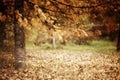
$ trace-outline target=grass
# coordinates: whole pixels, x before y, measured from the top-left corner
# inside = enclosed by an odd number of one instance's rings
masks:
[[[101,40],[99,41],[92,41],[91,45],[94,49],[96,51],[105,53],[106,52],[111,52],[116,51],[116,47],[115,43],[109,41]]]
[[[84,51],[89,51],[101,53],[112,53],[116,52],[116,46],[114,42],[112,42],[104,40],[94,40],[92,41],[91,41],[89,45],[81,45],[69,44],[63,48],[70,50]]]
[[[95,40],[91,41],[89,45],[77,45],[73,43],[69,43],[65,46],[61,45],[57,45],[59,50],[60,49],[75,51],[82,51],[80,52],[88,51],[89,53],[89,51],[101,53],[108,53],[106,54],[110,53],[108,54],[115,53],[116,53],[116,46],[114,42],[112,42],[105,40]],[[26,50],[27,49],[42,50],[49,50],[53,49],[51,44],[47,43],[43,44],[39,46],[35,46],[32,42],[27,42]]]

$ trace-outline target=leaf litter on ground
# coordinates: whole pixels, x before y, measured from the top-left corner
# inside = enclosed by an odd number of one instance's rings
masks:
[[[4,52],[0,53],[0,80],[120,80],[120,55],[110,55],[97,53],[89,52],[72,51],[64,50],[43,50],[37,51],[31,50],[27,50],[27,57],[26,62],[27,66],[26,69],[20,70],[18,71],[14,69],[14,64],[13,66],[14,60],[13,56],[12,54],[8,54]]]

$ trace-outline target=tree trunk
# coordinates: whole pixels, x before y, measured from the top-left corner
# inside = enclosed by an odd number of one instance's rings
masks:
[[[4,48],[4,41],[5,35],[4,37],[5,34],[5,30],[4,32],[5,27],[4,22],[1,22],[0,20],[0,49],[3,50]]]
[[[118,36],[117,47],[117,51],[120,51],[120,23],[119,26],[119,31]]]
[[[4,50],[4,45],[5,33],[5,21],[1,20],[2,18],[0,20],[0,49],[3,50]],[[6,12],[5,9],[6,11],[7,6],[3,5],[5,4],[0,0],[0,17],[1,17],[6,14]]]
[[[56,49],[56,40],[55,33],[53,33],[52,38],[52,44],[54,49]]]
[[[14,36],[15,40],[15,48],[14,52],[15,64],[15,69],[20,69],[25,67],[26,66],[25,62],[26,58],[25,60],[26,55],[25,50],[25,38],[24,27],[19,24],[18,25],[18,21],[16,17],[16,16],[14,18],[14,30],[15,38]],[[20,13],[23,14],[23,0],[15,0],[15,11],[18,10],[19,10]],[[15,15],[16,15],[15,13],[14,16]]]

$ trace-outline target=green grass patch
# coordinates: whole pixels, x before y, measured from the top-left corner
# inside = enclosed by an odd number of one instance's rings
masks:
[[[118,53],[116,51],[116,47],[115,43],[110,41],[104,40],[94,40],[92,41],[91,41],[89,45],[77,45],[75,44],[70,42],[65,45],[61,45],[59,44],[57,45],[57,49],[61,49],[74,51],[78,51],[82,52],[87,51],[87,52],[92,51],[90,52],[104,53],[108,53],[106,54],[110,53],[108,54],[114,53]],[[42,50],[48,50],[53,49],[52,44],[47,43],[39,45],[39,46],[34,45],[34,43],[32,42],[27,42],[26,49]]]
[[[89,45],[78,45],[71,43],[70,43],[65,46],[64,45],[64,49],[72,50],[83,51],[89,51],[103,53],[111,53],[116,52],[116,46],[114,42],[103,40],[95,40],[91,41]]]
[[[90,46],[94,48],[94,51],[101,53],[111,53],[116,52],[116,46],[114,42],[103,40],[98,40],[100,41],[95,40],[93,41],[92,42]]]

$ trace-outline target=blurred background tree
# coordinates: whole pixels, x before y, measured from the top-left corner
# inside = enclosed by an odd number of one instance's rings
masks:
[[[117,40],[119,45],[118,35],[120,20],[120,1],[118,0],[103,0],[105,1],[97,0],[50,0],[24,0],[24,11],[23,16],[24,14],[24,19],[22,19],[19,23],[24,25],[26,38],[26,42],[31,42],[36,45],[40,45],[42,43],[51,43],[53,34],[55,34],[56,40],[56,44],[57,42],[60,43],[65,44],[69,42],[72,42],[78,44],[88,44],[89,39],[90,40],[97,39],[106,39],[117,42]],[[9,47],[10,46],[14,46],[14,41],[13,36],[14,38],[13,25],[13,14],[13,0],[1,0],[0,3],[1,20],[0,24],[1,26],[0,30],[2,34],[0,37],[1,42],[0,45],[4,45],[3,44]],[[2,26],[6,26],[5,28]],[[8,26],[10,26],[12,27],[7,27]],[[6,35],[7,37],[7,38],[5,37]],[[7,51],[9,49],[8,47]],[[12,45],[11,43],[12,41]]]

